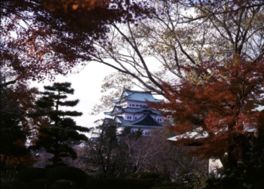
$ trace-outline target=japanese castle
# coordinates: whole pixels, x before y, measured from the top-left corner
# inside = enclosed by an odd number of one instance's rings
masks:
[[[109,117],[106,119],[114,121],[117,125],[120,132],[125,128],[130,128],[130,131],[133,132],[141,131],[143,136],[147,136],[150,135],[152,129],[157,128],[161,128],[163,123],[163,117],[160,111],[154,109],[149,107],[149,103],[158,103],[161,101],[154,98],[151,92],[141,91],[137,91],[125,89],[121,95],[121,97],[116,101],[112,111],[104,113]]]

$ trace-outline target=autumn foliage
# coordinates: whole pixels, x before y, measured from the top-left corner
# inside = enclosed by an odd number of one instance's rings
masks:
[[[158,108],[162,109],[165,114],[173,118],[173,129],[177,135],[199,128],[202,136],[202,132],[206,137],[194,137],[185,137],[178,141],[179,143],[190,144],[196,144],[199,154],[208,157],[222,157],[227,151],[229,157],[237,162],[243,157],[243,148],[245,145],[244,137],[251,134],[257,134],[258,129],[263,125],[260,120],[264,113],[262,110],[264,101],[264,61],[260,60],[253,62],[249,62],[240,58],[236,58],[220,63],[206,62],[200,66],[189,66],[184,68],[186,71],[186,79],[179,81],[174,85],[164,84],[166,101],[161,105],[158,105]]]
[[[0,30],[0,58],[2,61],[0,67],[7,68],[8,74],[12,76],[12,80],[31,79],[44,79],[47,75],[51,77],[55,74],[67,74],[75,66],[81,62],[91,60],[91,55],[96,53],[94,45],[95,42],[108,43],[107,36],[111,23],[121,23],[129,21],[133,22],[139,19],[143,19],[149,11],[145,2],[140,2],[117,0],[101,0],[43,0],[39,1],[33,0],[26,1],[16,0],[5,0],[1,2],[0,13],[1,17]]]

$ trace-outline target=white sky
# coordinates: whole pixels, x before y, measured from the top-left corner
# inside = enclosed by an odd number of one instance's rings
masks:
[[[72,82],[72,88],[75,90],[72,99],[80,99],[79,104],[73,109],[83,113],[83,115],[75,118],[78,125],[90,127],[95,125],[92,123],[99,117],[90,115],[93,107],[98,103],[101,96],[101,85],[103,80],[105,76],[115,71],[109,67],[100,63],[90,62],[77,73],[76,71],[72,73],[65,76],[57,76],[55,81],[44,81],[39,83],[35,83],[31,84],[35,87],[38,87],[41,92],[44,85],[52,85],[53,82]]]

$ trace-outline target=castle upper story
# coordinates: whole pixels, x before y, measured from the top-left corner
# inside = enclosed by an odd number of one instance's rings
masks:
[[[156,128],[161,128],[164,121],[160,111],[154,109],[150,107],[150,103],[157,103],[161,102],[153,96],[151,92],[145,91],[137,91],[125,89],[118,100],[114,104],[112,111],[105,113],[112,118],[119,127],[128,127],[133,131],[142,130],[143,134],[148,135],[151,129]]]

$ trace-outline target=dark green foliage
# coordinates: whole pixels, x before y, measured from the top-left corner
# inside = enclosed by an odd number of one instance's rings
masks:
[[[47,120],[47,125],[41,125],[39,129],[39,138],[36,144],[37,147],[44,147],[48,152],[53,154],[52,162],[54,165],[63,163],[62,158],[65,157],[76,158],[76,154],[71,145],[75,142],[79,142],[82,140],[88,140],[84,134],[81,134],[77,131],[85,132],[89,131],[86,127],[77,126],[75,121],[70,117],[83,115],[81,114],[83,113],[75,111],[63,110],[63,107],[71,107],[75,106],[78,102],[78,100],[67,100],[68,95],[73,93],[74,91],[71,87],[70,83],[64,82],[66,83],[55,83],[51,86],[44,86],[45,91],[41,93],[42,95],[36,104],[38,108],[36,112],[32,113],[32,116],[41,117],[45,118]]]
[[[82,171],[76,168],[64,166],[57,166],[59,167],[41,168],[43,169],[33,168],[25,169],[21,171],[18,175],[17,179],[13,182],[3,185],[5,189],[50,189],[107,189],[111,188],[120,189],[164,189],[181,188],[174,184],[169,182],[168,179],[164,178],[160,175],[148,173],[138,174],[137,176],[126,178],[109,178],[95,177],[91,177],[87,175]]]
[[[94,188],[99,189],[107,189],[111,188],[118,189],[171,189],[177,189],[175,188],[180,189],[182,188],[175,184],[173,183],[172,183],[166,178],[158,174],[148,173],[139,173],[139,174],[127,177],[119,178],[92,178],[88,180],[87,181],[87,185],[85,189],[90,189]]]
[[[21,122],[23,114],[20,108],[19,107],[19,103],[15,100],[10,98],[10,96],[13,92],[15,92],[10,89],[6,88],[0,88],[0,154],[11,155],[18,156],[26,153],[25,143],[26,137],[22,127]]]
[[[34,180],[38,180],[43,179],[46,177],[46,169],[41,168],[37,168],[29,167],[31,168],[26,168],[21,170],[17,175],[17,180],[25,182],[30,182]]]
[[[52,124],[59,124],[59,122],[63,121],[62,117],[67,116],[81,116],[82,114],[81,112],[73,111],[69,111],[61,110],[62,107],[73,107],[77,105],[79,101],[77,100],[66,100],[68,96],[68,95],[73,94],[74,90],[71,87],[71,83],[65,82],[63,83],[55,83],[51,86],[46,86],[44,87],[45,91],[41,93],[42,97],[38,100],[36,104],[39,108],[37,112],[35,113],[38,115],[47,116],[49,117]]]
[[[158,188],[164,185],[164,186],[168,186],[166,185],[171,184],[169,177],[163,175],[158,173],[150,172],[138,172],[140,173],[136,173],[129,176],[129,179],[134,180],[137,182],[144,184],[143,183],[147,184],[147,182],[149,186],[157,186]]]
[[[85,184],[86,180],[88,177],[82,170],[72,167],[63,166],[59,166],[57,167],[53,167],[48,169],[47,172],[47,178],[50,182],[54,182],[58,180],[69,180],[71,181],[77,185],[81,186]]]
[[[75,188],[72,183],[71,181],[65,180],[59,180],[55,182],[51,185],[51,187],[49,188],[54,189],[73,189]]]
[[[152,185],[154,184],[147,180],[128,179],[124,179],[118,178],[120,179],[114,178],[116,179],[93,179],[88,181],[86,189],[90,189],[94,188],[99,189],[107,189],[111,188],[120,189],[150,189]]]
[[[32,163],[32,158],[30,153],[25,144],[27,136],[26,135],[27,133],[24,127],[23,123],[25,120],[25,113],[18,99],[14,98],[17,89],[14,87],[8,87],[1,84],[1,69],[0,72],[0,183],[4,183],[12,181],[16,175],[17,169],[21,167]]]
[[[57,166],[59,167],[43,168],[26,168],[21,170],[18,174],[15,181],[12,182],[6,185],[6,187],[8,186],[12,189],[20,188],[23,189],[25,188],[30,189],[28,188],[37,189],[54,189],[61,188],[65,189],[69,188],[76,189],[83,188],[85,185],[88,178],[88,177],[84,172],[79,169],[71,167],[63,166]]]

